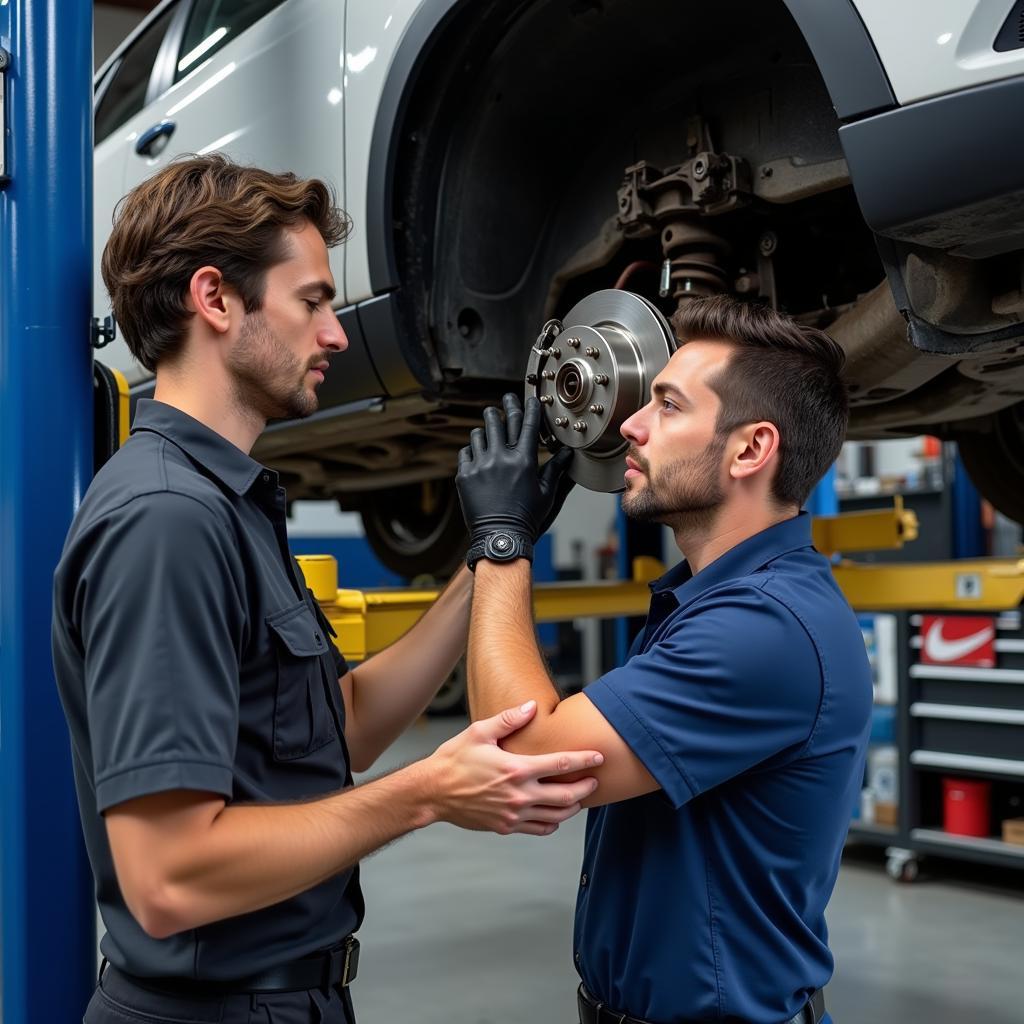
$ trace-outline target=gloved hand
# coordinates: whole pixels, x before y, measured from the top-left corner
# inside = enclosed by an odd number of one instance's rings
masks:
[[[524,412],[516,395],[506,394],[503,399],[505,420],[496,407],[488,407],[484,413],[485,428],[475,428],[470,435],[471,445],[460,451],[456,484],[471,539],[469,560],[471,569],[477,558],[492,556],[480,550],[481,544],[494,534],[507,534],[525,541],[523,549],[516,552],[516,556],[532,558],[532,545],[552,524],[573,484],[567,470],[574,454],[571,448],[563,448],[538,472],[537,455],[541,408],[535,396],[529,398]]]

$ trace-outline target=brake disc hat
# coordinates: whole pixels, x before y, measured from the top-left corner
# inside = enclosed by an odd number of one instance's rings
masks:
[[[619,432],[624,421],[647,402],[651,384],[678,346],[668,322],[658,309],[641,296],[622,290],[610,289],[593,293],[576,304],[562,320],[547,321],[530,355],[526,376],[525,396],[535,395],[541,403],[543,414],[542,439],[576,449],[570,473],[577,483],[593,491],[612,492],[624,490],[624,458],[628,445]]]

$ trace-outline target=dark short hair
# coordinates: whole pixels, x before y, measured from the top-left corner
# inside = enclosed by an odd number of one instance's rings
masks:
[[[297,229],[307,222],[315,226],[329,247],[342,242],[351,229],[349,217],[337,206],[332,188],[318,179],[301,179],[292,173],[274,173],[237,164],[219,154],[179,158],[132,190],[116,207],[113,229],[102,254],[102,273],[116,319],[130,351],[151,372],[162,360],[175,357],[184,343],[190,313],[185,303],[192,274],[205,264],[219,268],[225,282],[238,292],[248,314],[262,308],[267,270],[288,258],[283,229]]]
[[[672,324],[680,343],[699,340],[730,342],[737,347],[729,361],[708,383],[722,401],[715,428],[720,437],[745,424],[762,420],[771,422],[779,429],[780,445],[777,470],[772,483],[772,495],[777,503],[803,505],[813,488],[837,458],[845,438],[848,421],[848,396],[842,373],[846,357],[840,345],[822,331],[802,324],[769,307],[738,301],[725,295],[687,300],[672,317]]]

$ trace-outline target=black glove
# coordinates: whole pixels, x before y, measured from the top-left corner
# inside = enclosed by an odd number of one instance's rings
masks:
[[[481,556],[503,561],[524,556],[532,561],[532,545],[552,524],[573,484],[568,471],[574,452],[564,447],[538,473],[537,456],[541,408],[535,396],[528,398],[524,413],[516,395],[508,394],[503,397],[505,420],[496,407],[488,407],[484,413],[485,428],[475,428],[470,435],[471,444],[460,452],[456,483],[471,541],[467,561],[471,569]]]

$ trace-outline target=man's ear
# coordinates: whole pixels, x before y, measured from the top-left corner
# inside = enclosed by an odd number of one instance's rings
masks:
[[[191,279],[186,304],[201,320],[217,333],[224,334],[230,329],[232,316],[237,316],[238,295],[224,282],[222,273],[213,266],[204,266],[195,272]]]
[[[780,439],[778,428],[772,423],[763,421],[746,425],[736,433],[735,454],[730,465],[730,475],[735,479],[749,478],[773,465],[779,449]]]

